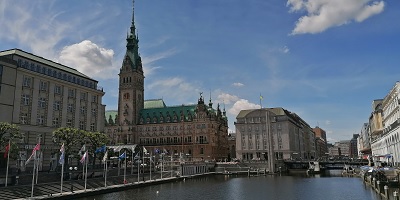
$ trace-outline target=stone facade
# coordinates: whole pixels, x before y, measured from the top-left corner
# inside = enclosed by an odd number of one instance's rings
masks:
[[[0,84],[0,121],[16,124],[19,126],[23,136],[19,144],[20,150],[18,162],[16,166],[22,170],[26,169],[24,163],[28,156],[29,157],[34,146],[40,141],[41,145],[39,169],[51,162],[56,166],[60,147],[53,144],[52,139],[52,131],[60,127],[70,127],[90,131],[104,131],[104,112],[105,106],[101,104],[104,93],[97,85],[98,81],[94,80],[74,69],[29,53],[18,49],[13,49],[0,52]],[[33,165],[31,161],[28,167]]]
[[[144,146],[151,151],[167,151],[171,154],[181,159],[192,160],[222,160],[228,158],[228,123],[225,111],[221,111],[218,104],[216,109],[212,107],[211,98],[208,105],[204,104],[204,99],[201,93],[197,104],[191,105],[166,106],[162,99],[144,100],[144,77],[141,59],[138,50],[138,44],[139,40],[135,31],[134,17],[133,16],[130,31],[127,38],[126,52],[119,75],[119,89],[118,110],[114,111],[108,111],[105,116],[106,118],[106,125],[105,132],[110,136],[112,144],[138,144]]]
[[[236,130],[236,148],[237,158],[244,160],[267,160],[272,157],[276,160],[291,159],[313,159],[316,157],[315,142],[315,137],[314,133],[309,125],[297,115],[282,108],[265,108],[261,109],[243,110],[237,115],[235,124]]]

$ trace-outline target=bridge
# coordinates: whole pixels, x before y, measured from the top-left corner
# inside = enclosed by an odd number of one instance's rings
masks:
[[[344,165],[359,166],[369,165],[368,164],[368,160],[315,160],[319,162],[321,168],[330,169],[343,169]],[[313,162],[313,160],[285,160],[284,162],[285,166],[289,169],[308,169],[309,165],[309,162]]]

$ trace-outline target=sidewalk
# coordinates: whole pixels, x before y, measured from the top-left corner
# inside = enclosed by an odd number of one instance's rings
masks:
[[[137,174],[132,174],[126,175],[126,184],[124,184],[124,179],[123,175],[107,177],[107,188],[105,185],[104,177],[94,178],[87,179],[86,188],[85,192],[85,184],[84,180],[75,180],[63,181],[63,190],[61,195],[61,185],[60,181],[56,182],[40,183],[34,186],[33,195],[34,199],[40,199],[66,197],[73,195],[83,194],[89,192],[104,190],[111,190],[115,188],[121,187],[125,187],[128,185],[147,183],[154,182],[157,178],[156,182],[171,179],[171,172],[163,173],[163,179],[161,180],[161,173],[155,173],[157,174],[152,173],[152,180],[150,180],[150,173],[140,174],[140,182],[138,182],[138,178]],[[16,185],[18,186],[0,187],[0,200],[19,199],[25,199],[31,197],[32,185]]]

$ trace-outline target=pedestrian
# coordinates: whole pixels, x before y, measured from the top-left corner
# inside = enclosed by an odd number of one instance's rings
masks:
[[[74,193],[73,189],[73,185],[71,181],[70,185],[71,189],[70,187],[72,193]]]

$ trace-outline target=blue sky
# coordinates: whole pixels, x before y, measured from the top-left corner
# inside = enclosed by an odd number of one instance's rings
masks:
[[[299,115],[313,127],[318,125],[327,131],[330,142],[348,139],[360,131],[363,123],[367,121],[371,111],[372,100],[383,98],[400,78],[400,22],[400,0],[287,0],[217,0],[207,1],[185,0],[135,0],[135,22],[139,35],[139,49],[145,69],[145,99],[163,98],[167,105],[175,105],[196,103],[201,91],[207,100],[211,97],[214,103],[219,103],[227,109],[230,129],[234,131],[233,123],[240,109],[260,108],[259,94],[263,95],[262,107],[282,107]],[[72,67],[98,80],[106,93],[102,100],[107,109],[117,109],[118,74],[125,51],[125,38],[130,26],[132,14],[132,0],[103,0],[91,1],[87,0],[51,1],[42,0],[32,1],[0,1],[0,50],[18,48]]]

